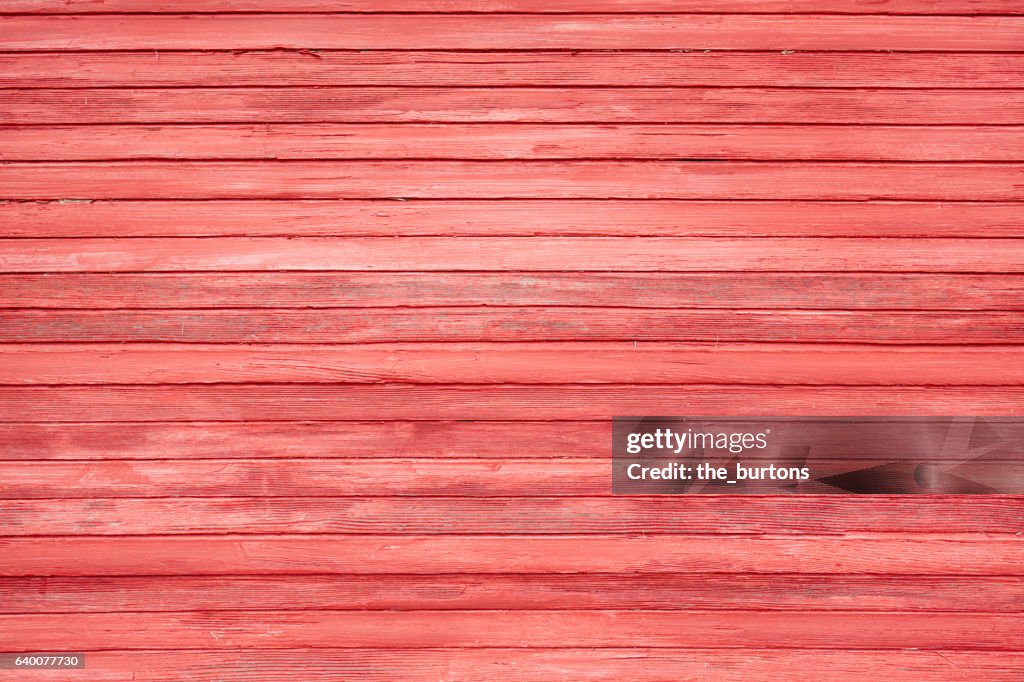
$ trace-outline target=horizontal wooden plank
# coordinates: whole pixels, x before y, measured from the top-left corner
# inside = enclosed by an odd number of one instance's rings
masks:
[[[223,16],[209,15],[136,15],[115,17],[12,16],[5,20],[6,30],[0,38],[0,50],[144,50],[275,49],[280,48],[361,50],[402,49],[698,49],[735,50],[845,50],[1020,51],[1024,40],[1024,20],[1016,17],[891,16],[653,15],[628,16],[583,14],[567,19],[534,14],[499,14],[485,16],[443,14],[413,15],[330,14],[318,16],[308,14]]]
[[[643,682],[699,676],[711,666],[719,680],[739,681],[753,679],[775,682],[818,679],[822,676],[854,682],[871,682],[881,675],[894,682],[947,682],[957,679],[958,671],[969,670],[990,680],[1014,681],[1024,656],[1015,652],[782,650],[745,648],[740,652],[723,649],[655,649],[634,647],[590,649],[405,649],[316,649],[316,678],[323,680],[457,679],[470,681],[515,680],[522,682],[629,679]],[[91,651],[88,658],[90,679],[122,682],[141,675],[154,682],[175,682],[183,676],[198,682],[221,682],[226,674],[256,679],[283,678],[310,662],[309,650],[250,649],[246,650],[143,651]],[[65,671],[33,671],[34,679],[60,680]],[[17,671],[0,671],[0,680],[21,682]]]
[[[1012,275],[853,273],[571,273],[463,273],[247,272],[241,273],[60,273],[0,275],[0,307],[13,309],[34,308],[90,309],[97,308],[209,309],[230,307],[259,308],[315,308],[324,310],[331,307],[530,306],[590,306],[595,304],[631,308],[866,310],[1024,310],[1024,276]]]
[[[444,460],[506,460],[517,457],[529,457],[542,467],[545,459],[586,459],[605,455],[612,435],[609,421],[528,422],[419,421],[353,422],[248,422],[243,423],[209,422],[132,424],[128,423],[0,424],[0,460],[40,462],[46,460],[175,460],[186,467],[184,460],[280,459],[349,460],[347,466],[356,466],[359,459],[425,459],[443,465]],[[837,444],[833,427],[824,424],[817,430],[804,428],[805,443],[825,447],[832,457],[850,461],[866,461],[865,467],[889,453],[885,432],[878,428],[863,431],[860,437],[851,432]],[[989,461],[1015,461],[1010,453],[988,453]],[[948,456],[932,451],[928,458],[939,463]],[[902,428],[895,422],[887,431]],[[332,466],[323,460],[315,466]]]
[[[305,465],[294,460],[312,459],[314,468],[334,466],[330,460],[343,459],[341,466],[357,467],[362,459],[416,460],[424,469],[409,469],[408,473],[427,471],[435,464],[440,472],[452,461],[487,463],[474,470],[483,475],[511,459],[534,459],[542,467],[547,459],[558,465],[582,464],[588,458],[606,456],[612,435],[611,421],[455,421],[214,422],[94,423],[11,423],[0,425],[0,460],[29,462],[45,470],[42,460],[177,460],[180,467],[191,466],[183,460],[219,460],[227,468],[229,460],[292,459],[291,465],[268,463],[269,470],[286,465],[300,472]],[[884,427],[876,423],[869,429],[849,432],[837,443],[833,426],[825,422],[817,426],[804,422],[800,438],[808,446],[824,448],[832,457],[849,461],[865,461],[865,467],[892,452],[894,438],[904,456],[938,462],[949,456],[923,446],[918,452],[907,446],[907,425],[896,420]],[[1024,428],[1024,423],[989,419],[989,423],[999,422],[1005,438],[1014,439]],[[985,453],[988,462],[1015,462],[1017,456],[1006,450]],[[73,480],[80,486],[86,472],[94,471],[83,461],[59,471],[83,473]],[[97,466],[115,472],[134,472],[132,463],[120,466],[111,461]],[[249,466],[262,471],[263,464],[249,461],[245,466],[225,469],[239,472]],[[350,483],[334,480],[332,491]],[[593,480],[583,467],[580,480]],[[213,475],[210,485],[217,486],[222,477]],[[36,470],[23,467],[17,470],[30,475]],[[515,495],[530,490],[513,488]],[[264,494],[263,487],[252,494]],[[757,458],[756,451],[746,457]]]
[[[825,6],[814,0],[560,0],[557,4],[537,0],[172,0],[62,0],[61,4],[46,0],[6,0],[1,13],[63,14],[68,13],[175,13],[323,12],[520,12],[557,14],[591,12],[623,13],[666,12],[706,13],[711,12],[762,13],[936,14],[1023,14],[1024,8],[1018,0],[832,0]]]
[[[767,682],[791,682],[795,680],[842,679],[851,682],[873,682],[881,676],[893,682],[948,682],[961,678],[964,669],[989,681],[1016,682],[1024,662],[1024,654],[1000,651],[865,651],[758,649],[684,649],[631,647],[627,648],[546,649],[498,648],[430,649],[343,649],[291,650],[287,649],[96,651],[87,654],[89,679],[107,682],[128,682],[141,676],[152,682],[179,682],[183,677],[198,682],[221,682],[225,679],[285,679],[310,665],[311,657],[315,658],[316,679],[328,681],[416,679],[453,679],[481,682],[512,680],[530,682],[626,679],[647,682],[700,677],[712,668],[717,679],[733,682],[755,679]],[[66,681],[67,670],[33,670],[32,679]],[[0,681],[20,682],[25,678],[22,671],[0,670]]]
[[[506,459],[516,451],[523,457],[591,457],[606,450],[611,438],[611,422],[480,422],[460,421],[438,422],[251,422],[231,423],[70,424],[0,424],[0,460],[92,460],[145,459],[360,458],[397,457]]]
[[[384,510],[371,500],[364,520],[360,514],[322,517],[323,509],[333,505],[338,512],[347,502],[322,499],[342,496],[375,497],[388,495],[482,497],[609,495],[611,491],[611,466],[606,456],[611,442],[589,453],[590,459],[517,459],[517,449],[506,445],[506,457],[498,461],[491,459],[234,459],[63,462],[0,462],[0,471],[6,475],[3,498],[18,499],[57,498],[82,501],[84,515],[91,506],[97,513],[71,534],[89,533],[85,528],[90,525],[97,534],[118,533],[118,505],[143,504],[147,502],[96,500],[92,498],[172,498],[176,497],[275,498],[313,497],[321,500],[309,500],[309,524],[335,523],[345,530],[309,530],[295,514],[305,503],[278,499],[280,515],[290,515],[297,524],[293,532],[357,532],[363,522],[373,525],[370,509]],[[29,507],[0,501],[0,534],[58,534],[36,530],[26,521]],[[464,531],[460,523],[445,521],[423,507],[423,517],[417,522],[415,512],[406,515],[414,525],[430,524],[427,517],[433,519],[435,530],[423,532],[469,533],[476,522],[468,520]],[[265,514],[268,532],[291,532],[273,521],[273,503],[251,498],[253,518]],[[188,502],[180,502],[178,518],[148,519],[155,530],[201,518],[188,512]],[[225,518],[245,512],[245,504],[222,499]],[[147,533],[141,520],[124,522],[137,529],[127,534]],[[507,501],[491,505],[498,514],[516,504]],[[455,516],[461,502],[452,499],[450,510]],[[414,498],[397,504],[418,506]],[[436,521],[441,520],[447,530],[437,531]],[[239,532],[260,532],[257,525]],[[397,532],[392,524],[381,533]],[[195,500],[194,505],[204,506],[212,503]],[[234,524],[245,519],[236,515]]]
[[[318,87],[237,88],[176,88],[16,89],[0,90],[0,124],[12,124],[187,123],[410,123],[421,122],[622,123],[893,124],[1024,124],[1024,89],[975,89],[970,91],[941,89],[748,88],[468,88]]]
[[[1013,386],[1024,385],[1024,346],[875,346],[804,344],[679,343],[675,342],[586,342],[454,343],[252,346],[140,344],[0,345],[0,385],[118,384],[308,383],[517,384],[714,384],[874,386]]]
[[[470,199],[443,201],[318,200],[284,201],[246,199],[199,201],[90,201],[0,202],[0,237],[283,236],[556,236],[658,236],[939,237],[1024,237],[1024,203],[938,202],[825,202],[747,201],[740,205],[730,201],[672,200],[504,200],[500,202]],[[493,303],[506,300],[515,285],[507,280],[476,300]],[[439,287],[421,284],[402,293],[402,301],[411,301]],[[202,301],[224,297],[206,290],[192,306],[203,307]],[[669,283],[646,287],[646,297],[654,296]],[[531,275],[533,288],[541,288],[546,276]],[[858,281],[858,297],[867,296],[868,282]],[[668,308],[678,305],[682,291],[673,291]],[[132,296],[137,286],[119,287],[122,296]],[[781,287],[778,282],[770,286],[742,287],[775,291]],[[719,292],[696,300],[732,298]],[[968,294],[961,292],[942,307],[953,305]],[[34,283],[35,289],[45,289],[47,280]],[[217,282],[213,276],[204,275],[200,282]],[[304,299],[316,298],[311,289],[303,293]],[[164,290],[162,296],[175,296],[173,290]],[[260,305],[252,296],[247,305]],[[848,306],[859,306],[851,297]],[[261,292],[272,300],[271,292]]]
[[[738,272],[742,271],[1024,273],[1024,250],[1015,239],[903,239],[786,239],[575,237],[500,237],[314,238],[253,238],[25,239],[0,239],[0,273],[56,272],[293,271],[489,271]]]
[[[7,538],[0,540],[0,576],[232,575],[353,573],[366,574],[507,573],[619,573],[626,572],[735,573],[953,575],[1024,575],[1024,538],[1008,536],[920,534],[901,533],[802,537],[659,536],[611,537],[589,536],[411,536],[362,535],[276,536],[198,535],[184,536]],[[64,622],[62,632],[77,631]]]
[[[48,0],[6,0],[0,14],[26,13],[39,14],[142,13],[323,12],[520,12],[557,14],[591,12],[623,13],[668,12],[706,13],[711,12],[762,13],[938,14],[1023,14],[1024,8],[1018,0],[832,0],[825,6],[813,0],[561,0],[557,4],[536,0],[170,0],[63,0],[59,4]]]
[[[538,198],[854,200],[891,199],[997,201],[1024,200],[1024,164],[850,162],[628,161],[151,161],[0,163],[0,197],[18,200],[102,199],[233,199],[256,198],[294,199],[479,198]]]
[[[714,310],[577,307],[481,307],[331,309],[207,310],[202,309],[138,311],[103,310],[13,311],[0,309],[0,343],[124,342],[225,343],[310,343],[597,341],[809,342],[883,344],[1024,344],[1024,328],[1019,311],[951,312],[762,310]]]
[[[770,497],[546,498],[437,498],[436,494],[480,495],[488,483],[510,495],[591,491],[607,494],[610,481],[607,459],[589,462],[588,480],[579,481],[572,465],[550,462],[530,468],[517,460],[492,467],[483,476],[465,464],[445,467],[405,462],[386,466],[348,465],[336,460],[318,472],[284,459],[297,470],[291,480],[280,465],[220,462],[184,467],[166,463],[133,466],[139,481],[127,482],[128,467],[91,464],[87,475],[82,466],[58,465],[38,466],[35,481],[52,472],[54,479],[31,488],[31,476],[6,463],[0,469],[14,475],[5,485],[4,497],[39,494],[60,495],[62,499],[0,500],[2,536],[93,536],[281,533],[425,535],[442,534],[689,534],[838,534],[852,532],[931,532],[1013,534],[1024,530],[1024,500],[1018,497],[972,499],[925,497],[920,498]],[[262,495],[334,493],[328,477],[367,477],[362,482],[333,484],[339,494],[380,494],[394,492],[405,482],[379,483],[392,471],[396,479],[409,478],[415,468],[416,482],[399,490],[408,498],[178,497],[197,492],[243,490]],[[190,470],[197,476],[224,476],[222,483],[188,485],[181,477]],[[109,491],[117,494],[170,496],[177,499],[95,499]],[[1003,481],[1020,462],[991,468]],[[238,480],[246,471],[255,479],[264,475],[264,487]],[[56,482],[69,480],[71,472],[79,474],[63,493]],[[303,480],[311,481],[308,490],[299,490]],[[167,471],[166,483],[154,474]],[[465,481],[452,480],[466,471]],[[81,483],[86,476],[97,482]]]
[[[1024,607],[1024,579],[1016,577],[793,575],[702,575],[698,581],[679,574],[603,575],[374,575],[210,577],[198,576],[170,577],[0,578],[0,607],[3,613],[43,613],[233,611],[241,604],[253,610],[330,610],[615,609],[815,611],[858,611],[1019,613]]]
[[[171,160],[434,159],[508,160],[513,159],[638,159],[944,161],[1024,161],[1024,127],[984,126],[979,127],[664,125],[421,124],[252,124],[248,125],[175,125],[37,126],[0,128],[0,159],[13,161],[38,160]]]
[[[807,502],[741,502],[738,509],[719,501],[685,503],[667,498],[633,505],[628,501],[558,499],[521,501],[503,498],[609,496],[611,477],[608,459],[518,459],[513,449],[500,463],[483,459],[269,460],[148,460],[141,462],[39,463],[3,462],[0,468],[9,478],[3,497],[18,501],[0,503],[4,535],[88,535],[285,532],[308,533],[603,533],[656,532],[680,533],[847,532],[851,530],[981,532],[994,528],[996,519],[1012,532],[1021,525],[1021,506],[1011,501],[970,502],[980,517],[966,515],[953,502],[932,513],[924,500],[863,508],[859,503],[850,504],[858,515],[851,517],[847,507],[811,501],[811,519],[807,519]],[[1019,460],[1003,456],[1003,461],[971,462],[969,477],[980,485],[1015,494],[1024,490]],[[878,464],[886,450],[846,460],[816,460],[812,470],[816,479]],[[335,500],[340,497],[374,498],[383,496],[494,498],[498,501],[400,499],[396,501]],[[843,491],[813,482],[799,486],[803,494],[834,495]],[[752,494],[779,493],[777,487],[752,485],[745,490]],[[917,515],[912,522],[898,518],[911,507]],[[198,498],[191,500],[154,501],[141,498]],[[681,506],[687,507],[687,516],[674,518]],[[959,474],[956,461],[945,467]],[[813,516],[830,512],[829,518]]]
[[[75,387],[0,386],[0,422],[50,421],[71,422],[225,421],[468,420],[590,420],[630,414],[675,415],[683,405],[690,416],[803,416],[826,415],[875,416],[1024,415],[1024,389],[1017,387],[944,387],[770,386],[451,386],[310,384],[304,385],[79,386]]]
[[[750,647],[891,649],[922,648],[992,650],[1011,650],[1024,634],[1024,617],[1003,614],[787,613],[748,612],[526,611],[439,611],[373,612],[316,610],[293,612],[257,611],[149,614],[34,614],[0,615],[0,646],[10,651],[39,651],[59,636],[74,651],[117,648],[156,648],[172,641],[178,648],[401,647],[548,647],[554,642],[563,647],[645,646],[656,647]]]
[[[609,86],[883,87],[1013,88],[1019,85],[1024,55],[980,53],[820,53],[787,51],[764,53],[722,52],[491,52],[370,52],[282,50],[219,52],[131,52],[85,52],[0,54],[0,87],[89,87],[168,86],[178,87],[301,86],[552,86],[556,85]]]

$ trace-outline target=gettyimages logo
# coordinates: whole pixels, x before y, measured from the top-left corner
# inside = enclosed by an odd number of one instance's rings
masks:
[[[1024,418],[862,418],[760,418],[616,417],[613,422],[613,493],[622,494],[1015,494],[1024,492]]]
[[[757,433],[727,432],[695,432],[690,429],[680,432],[667,428],[663,429],[658,428],[653,433],[645,432],[632,432],[627,435],[627,453],[638,454],[645,450],[654,448],[670,450],[674,447],[675,454],[679,454],[684,449],[714,449],[727,450],[732,453],[739,453],[750,448],[763,449],[767,447],[767,437],[769,430]]]

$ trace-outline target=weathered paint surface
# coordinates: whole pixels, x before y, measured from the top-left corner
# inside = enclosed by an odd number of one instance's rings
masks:
[[[1024,497],[611,497],[608,458],[612,415],[1022,415],[1024,407],[1024,4],[1013,0],[409,0],[8,0],[0,6],[0,651],[87,651],[83,680],[821,680],[877,681],[1018,680],[1024,665]],[[1019,476],[1020,462],[993,459],[986,477]],[[835,467],[872,456],[859,443]],[[42,680],[70,680],[67,670],[31,673]],[[26,679],[24,671],[0,670],[0,681]]]

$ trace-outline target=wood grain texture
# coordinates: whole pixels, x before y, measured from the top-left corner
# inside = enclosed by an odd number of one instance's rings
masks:
[[[1024,575],[1024,539],[1013,536],[990,537],[985,534],[859,534],[788,537],[700,536],[460,536],[323,535],[315,536],[191,535],[187,536],[14,538],[0,539],[0,576],[233,575],[355,573],[363,574],[512,573],[743,573],[941,575]],[[983,617],[979,615],[976,630],[985,639]],[[1019,618],[1006,619],[1018,628],[1024,625]],[[1019,634],[1001,642],[1017,642]]]
[[[0,50],[141,50],[272,49],[283,48],[366,50],[397,49],[562,49],[867,50],[906,50],[1019,52],[1024,42],[1024,19],[1016,17],[872,16],[671,15],[632,16],[580,14],[568,20],[553,16],[501,14],[487,16],[443,14],[418,15],[394,14],[227,16],[207,15],[136,15],[115,17],[12,16],[5,19],[6,32],[0,37]]]
[[[1003,202],[811,201],[726,201],[533,199],[492,201],[473,199],[435,201],[413,200],[272,200],[246,199],[189,201],[98,201],[0,202],[0,237],[287,236],[710,236],[881,237],[1024,237],[1024,203]],[[419,275],[424,286],[406,288],[397,298],[414,304],[426,289],[437,294],[459,288],[458,278],[426,286],[428,274]],[[474,301],[502,303],[516,287],[515,280],[505,280]],[[610,291],[602,291],[579,303],[594,301],[623,305]],[[954,307],[968,294],[957,290],[941,307]],[[986,293],[995,300],[1010,284],[1004,281]],[[118,287],[125,298],[134,297],[143,280],[133,287]],[[647,298],[670,286],[664,282],[657,286],[645,286]],[[859,296],[841,296],[848,308],[862,305]],[[698,302],[730,297],[720,290],[713,296],[690,297]],[[831,286],[821,286],[821,296],[836,286],[843,275],[832,275]],[[243,298],[250,305],[262,305],[264,293]],[[218,275],[193,276],[192,281],[216,283]],[[548,276],[532,274],[532,281],[539,288]],[[773,286],[741,287],[774,291],[780,288],[778,280]],[[197,299],[220,298],[208,291]],[[162,295],[174,297],[174,288],[167,287]],[[315,303],[317,294],[312,289],[305,294]],[[925,279],[947,287],[943,278]],[[858,281],[857,290],[869,288],[867,282]],[[718,280],[724,287],[733,279]],[[905,290],[904,285],[884,289]],[[184,306],[200,306],[198,300]],[[45,289],[45,280],[35,284]]]
[[[755,88],[472,88],[410,88],[354,86],[350,87],[124,88],[0,89],[0,123],[5,125],[143,123],[413,123],[417,122],[614,123],[882,124],[915,125],[961,124],[1024,125],[1024,91],[1017,89],[974,89],[969,92],[945,89]]]
[[[679,501],[667,497],[674,508],[622,506],[622,518],[611,519],[617,507],[603,500],[555,501],[531,513],[531,503],[522,504],[522,518],[517,518],[518,502],[498,501],[489,512],[485,504],[460,508],[458,503],[399,501],[395,510],[378,501],[364,505],[333,502],[326,498],[373,498],[396,496],[419,498],[458,498],[607,497],[610,493],[607,448],[590,453],[592,459],[505,460],[447,460],[434,462],[420,458],[361,460],[231,460],[115,462],[78,464],[58,462],[34,465],[23,462],[0,463],[11,500],[60,500],[53,503],[25,502],[0,504],[6,535],[145,535],[147,525],[156,536],[188,532],[247,532],[244,501],[173,501],[162,508],[178,512],[178,522],[144,510],[161,508],[160,503],[112,501],[107,498],[247,498],[253,527],[278,532],[403,532],[419,528],[426,534],[501,532],[552,534],[559,532],[600,532],[603,523],[607,535],[623,532],[732,532],[844,532],[850,530],[919,530],[982,531],[975,511],[963,513],[962,525],[934,520],[926,505],[902,504],[927,518],[893,522],[884,503],[862,512],[859,520],[850,520],[840,511],[832,519],[802,519],[803,507],[782,502],[723,504],[717,521],[700,518],[700,503],[687,504],[687,514],[678,517]],[[972,481],[1019,495],[1024,485],[1014,461],[1003,454],[1000,461],[971,462]],[[978,503],[989,523],[998,518],[1000,532],[1017,532],[1024,527],[1020,505]],[[815,479],[878,464],[878,450],[873,459],[815,461]],[[834,487],[811,481],[792,492],[824,496],[840,494]],[[780,494],[774,487],[752,485],[749,494]],[[773,518],[772,508],[795,517],[788,522]],[[956,475],[957,462],[949,462],[940,468]],[[818,512],[835,510],[834,506],[819,504]],[[349,506],[360,513],[339,515]],[[140,512],[137,520],[130,519],[132,509]],[[744,515],[760,509],[761,516]],[[448,510],[442,518],[436,508]]]
[[[943,312],[760,310],[709,310],[577,307],[480,307],[317,309],[154,310],[150,311],[92,310],[0,311],[0,343],[192,343],[205,344],[266,343],[328,344],[422,342],[635,341],[720,341],[888,344],[1008,345],[1024,343],[1024,328],[1019,311]]]
[[[392,238],[258,238],[248,238],[32,239],[0,239],[0,273],[99,272],[296,271],[482,271],[735,272],[756,271],[779,272],[915,272],[1024,273],[1024,252],[1018,239],[783,239],[566,237],[488,238],[412,237],[400,240]]]
[[[406,473],[429,472],[433,463],[441,467],[458,460],[471,465],[476,459],[493,469],[515,458],[521,468],[530,459],[540,468],[547,462],[569,465],[606,454],[613,433],[608,421],[369,421],[249,422],[130,423],[11,423],[0,425],[0,460],[23,463],[10,471],[32,474],[31,461],[43,472],[49,466],[44,462],[76,461],[75,465],[53,471],[86,472],[89,460],[111,460],[97,465],[99,471],[134,472],[132,463],[115,460],[167,460],[186,469],[190,460],[220,460],[226,471],[263,470],[259,459],[291,460],[291,465],[269,463],[267,472],[288,465],[302,472],[305,459],[317,460],[312,467],[333,467],[331,460],[342,459],[340,466],[354,467],[364,460],[385,459],[424,466]],[[906,425],[895,422],[887,426],[848,432],[837,444],[833,426],[825,422],[817,426],[804,422],[802,431],[805,444],[825,447],[839,460],[866,462],[865,466],[888,456],[893,439],[906,445]],[[998,423],[1008,437],[1024,428],[1012,418],[989,418],[985,421]],[[986,462],[1014,462],[1013,451],[987,452]],[[957,461],[952,455],[922,448],[932,462]],[[250,460],[240,468],[229,466],[234,459]],[[334,481],[332,485],[350,485],[343,481]],[[168,466],[168,461],[153,466]]]
[[[137,344],[0,346],[0,385],[123,384],[325,383],[496,384],[636,384],[890,386],[1024,386],[1024,346],[936,346],[918,347],[805,344],[694,344],[663,342],[545,342],[494,343],[471,343],[284,346],[248,346]]]
[[[553,462],[534,467],[533,476],[517,474],[517,461],[489,469],[491,481],[467,467],[437,467],[432,480],[427,473],[402,490],[378,482],[393,471],[396,479],[422,464],[399,463],[389,468],[333,462],[328,473],[360,480],[358,491],[346,490],[339,484],[337,493],[401,493],[412,497],[341,499],[335,498],[185,497],[200,490],[179,482],[182,471],[194,471],[197,476],[210,475],[213,466],[150,466],[148,471],[167,470],[167,483],[137,465],[138,481],[134,486],[68,485],[66,493],[59,492],[55,483],[40,486],[31,493],[60,495],[60,499],[0,500],[0,514],[5,536],[99,536],[279,533],[428,535],[523,534],[581,534],[607,536],[635,534],[839,534],[851,532],[979,532],[1010,537],[1024,530],[1024,502],[1019,498],[994,498],[966,507],[957,499],[859,501],[838,497],[800,497],[702,498],[684,503],[674,497],[632,499],[575,497],[589,492],[608,493],[608,461],[589,462],[589,486],[577,482],[572,467]],[[250,485],[249,492],[259,495],[270,488],[274,493],[333,494],[322,481],[312,480],[307,490],[298,489],[307,471],[296,466],[295,483],[283,483],[282,466],[273,472],[248,465],[251,476],[266,475],[264,486]],[[524,491],[572,496],[563,498],[469,498],[482,492],[521,495]],[[167,495],[172,499],[103,499],[107,491]],[[1013,464],[992,467],[991,479],[1005,482],[1014,477]],[[12,497],[29,488],[30,476],[12,479]],[[223,466],[225,481],[245,464]],[[467,474],[457,485],[444,482],[444,474],[460,475]],[[38,467],[63,482],[58,466]],[[94,467],[97,480],[108,474],[104,468]],[[828,464],[816,469],[816,475],[829,474]],[[217,492],[227,492],[231,486],[225,482]],[[506,490],[479,490],[488,485]],[[442,493],[460,497],[430,497]],[[16,468],[3,465],[4,473]]]
[[[1024,656],[1014,652],[992,651],[867,651],[748,649],[737,651],[727,649],[615,647],[576,649],[473,648],[469,649],[316,649],[314,670],[318,680],[456,679],[483,682],[514,680],[521,682],[636,680],[646,682],[699,677],[712,668],[717,679],[734,682],[756,679],[768,682],[790,682],[801,677],[811,680],[824,676],[856,682],[873,682],[880,675],[895,682],[949,682],[962,679],[964,669],[994,682],[1017,682]],[[254,682],[288,677],[311,662],[309,649],[148,650],[88,652],[89,678],[106,682],[126,682],[141,675],[154,682],[176,682],[184,676],[198,682]],[[34,679],[63,682],[68,671],[33,671]],[[0,680],[22,682],[21,671],[0,671]]]
[[[458,12],[462,13],[519,12],[565,14],[604,12],[625,14],[651,12],[711,13],[719,12],[760,13],[922,14],[1024,14],[1024,8],[1018,0],[830,0],[827,5],[813,0],[561,0],[557,4],[538,0],[63,0],[59,4],[48,0],[7,0],[1,13],[59,14],[122,13],[181,13],[322,12]]]
[[[674,413],[683,404],[692,416],[835,416],[948,416],[955,413],[982,416],[1016,416],[1024,414],[1024,388],[1008,387],[706,386],[626,386],[618,385],[530,386],[348,385],[326,384],[286,385],[221,385],[199,386],[0,386],[0,422],[51,421],[66,422],[315,421],[364,420],[594,420],[629,414],[657,415]]]
[[[40,614],[0,615],[0,645],[6,649],[35,651],[61,636],[77,651],[122,647],[155,648],[173,640],[179,648],[231,648],[410,647],[545,647],[554,639],[565,647],[637,646],[644,647],[781,647],[812,649],[842,646],[871,649],[932,648],[946,649],[1006,650],[1006,642],[1017,641],[1024,633],[1024,618],[1000,614],[912,614],[786,613],[742,612],[742,620],[730,614],[693,612],[579,611],[575,612],[537,611],[340,612],[311,610],[298,612],[164,613],[156,620],[149,614]]]
[[[43,460],[199,459],[420,457],[435,461],[450,458],[475,458],[504,460],[519,451],[521,457],[591,457],[607,448],[611,438],[611,422],[598,421],[569,423],[516,421],[512,422],[467,421],[263,422],[248,421],[244,423],[211,422],[130,424],[21,423],[0,425],[0,459],[39,463]]]
[[[563,0],[555,3],[532,0],[64,0],[57,4],[49,0],[7,0],[1,13],[55,14],[128,13],[183,13],[319,12],[324,13],[349,12],[458,12],[463,13],[518,12],[568,14],[591,12],[625,13],[666,12],[697,13],[731,12],[738,13],[795,13],[888,14],[1024,14],[1024,8],[1018,0],[831,0],[827,5],[811,0]]]
[[[698,581],[687,575],[667,573],[623,575],[601,573],[588,575],[408,575],[246,576],[208,577],[200,576],[148,577],[0,578],[2,613],[107,613],[119,611],[171,612],[192,611],[235,611],[242,604],[251,609],[289,611],[311,609],[347,610],[618,609],[803,611],[862,611],[1019,613],[1024,607],[1024,579],[1018,577],[799,575],[702,575]]]
[[[864,200],[883,199],[1005,201],[1024,199],[1024,164],[863,163],[691,161],[386,161],[124,162],[12,163],[0,165],[1,197],[20,200],[96,199],[238,199],[250,197],[285,199],[448,198],[521,198],[712,199]]]
[[[248,272],[164,273],[50,273],[0,274],[0,305],[5,308],[112,309],[191,309],[244,308],[256,311],[265,308],[333,308],[467,306],[593,306],[595,302],[620,308],[757,309],[940,311],[1018,311],[1024,309],[1024,279],[1021,275],[914,273],[795,273],[733,272],[725,276],[715,273],[557,273],[553,272],[473,273]]]
[[[1024,126],[920,127],[848,126],[552,125],[520,124],[252,124],[248,125],[54,126],[0,128],[0,160],[198,160],[409,159],[470,159],[474,160],[623,158],[652,159],[883,161],[1016,161],[1024,158]]]
[[[608,52],[592,51],[554,52],[492,51],[481,52],[405,51],[308,51],[279,49],[262,51],[198,52],[81,52],[0,54],[0,87],[33,88],[156,86],[161,87],[320,86],[563,86],[792,87],[1017,88],[1024,55],[1013,53],[970,53],[760,52],[683,51],[669,52]]]
[[[391,496],[436,497],[607,496],[610,492],[610,462],[604,457],[609,446],[589,453],[590,459],[518,459],[526,454],[508,446],[501,461],[485,459],[294,459],[232,460],[209,459],[189,461],[165,460],[90,462],[2,462],[0,468],[6,475],[5,501],[0,503],[6,534],[25,534],[14,525],[21,516],[18,505],[6,506],[8,500],[27,499],[80,500],[107,508],[113,521],[117,502],[95,498],[162,498],[189,497],[267,498],[265,504],[300,510],[304,502],[269,498],[312,497],[309,521],[331,522],[314,509],[334,504],[327,498],[344,496],[367,497]],[[346,526],[345,531],[303,531],[308,532],[358,532],[359,516],[334,516],[334,522]],[[100,534],[105,534],[103,522],[85,523],[78,532],[90,525]],[[460,533],[459,524],[445,522],[446,532]],[[263,501],[254,499],[252,512],[256,514]],[[292,517],[298,523],[293,532],[302,532],[300,519]],[[395,532],[394,526],[381,533]],[[227,515],[231,502],[225,501]],[[116,524],[106,530],[116,531]]]
[[[612,415],[1022,415],[1024,244],[1024,4],[1009,0],[722,0],[563,0],[342,0],[10,0],[0,7],[0,529],[0,650],[87,650],[89,680],[433,679],[1018,680],[1024,661],[1024,495],[853,497],[811,482],[808,496],[611,496],[607,455]],[[845,441],[817,474],[875,464],[900,425]],[[975,464],[980,477],[1023,487],[1017,453],[1006,451]]]

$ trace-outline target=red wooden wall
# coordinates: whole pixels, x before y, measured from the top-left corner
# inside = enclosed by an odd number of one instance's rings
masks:
[[[87,651],[85,671],[0,671],[0,680],[518,679],[523,680],[1021,680],[1024,664],[1024,497],[610,497],[610,418],[614,415],[1021,415],[1024,398],[1024,3],[1008,0],[5,0],[0,7],[0,540],[0,651]]]

